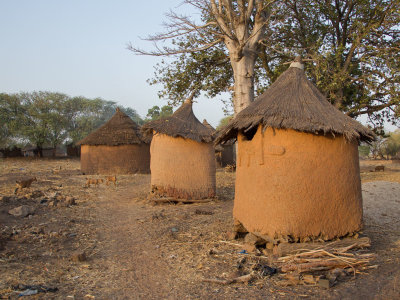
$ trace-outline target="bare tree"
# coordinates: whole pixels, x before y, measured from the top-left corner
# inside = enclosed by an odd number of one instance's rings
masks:
[[[159,56],[173,55],[194,52],[209,49],[223,43],[227,49],[234,76],[234,110],[236,114],[249,105],[254,99],[254,71],[255,63],[260,51],[260,43],[265,37],[267,26],[270,19],[273,0],[187,0],[183,3],[193,6],[202,13],[201,24],[197,24],[190,17],[177,14],[171,11],[167,15],[169,22],[164,24],[167,32],[150,36],[145,39],[155,43],[155,51],[145,51],[129,44],[128,48],[137,54]],[[173,45],[161,47],[157,43],[170,40]]]

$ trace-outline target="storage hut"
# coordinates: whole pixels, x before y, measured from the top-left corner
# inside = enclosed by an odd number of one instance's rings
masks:
[[[80,141],[76,144],[81,145],[81,170],[83,174],[122,174],[145,173],[149,173],[150,169],[150,155],[149,144],[150,140],[144,138],[140,132],[140,128],[132,119],[117,108],[116,112],[109,121]]]
[[[301,240],[311,238],[322,238],[327,240],[354,232],[361,228],[363,212],[358,153],[358,140],[371,141],[374,137],[372,132],[331,105],[312,83],[306,78],[301,60],[297,60],[261,95],[250,105],[239,113],[217,136],[216,143],[222,143],[236,137],[238,141],[238,151],[233,215],[236,222],[241,223],[246,230],[262,237],[267,240]]]
[[[142,127],[142,131],[148,135],[152,135],[152,140],[150,149],[151,157],[151,194],[156,197],[161,197],[165,196],[180,199],[202,199],[214,197],[216,192],[215,163],[212,132],[197,119],[193,113],[191,99],[187,99],[179,109],[171,116],[147,123]]]

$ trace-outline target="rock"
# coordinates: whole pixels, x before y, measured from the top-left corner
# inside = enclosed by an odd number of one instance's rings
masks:
[[[54,231],[52,232],[50,232],[49,235],[50,238],[55,238],[59,237],[59,233]]]
[[[309,274],[305,274],[307,275],[303,275],[303,282],[307,284],[314,285],[318,282],[317,281],[316,279],[313,275]]]
[[[233,230],[234,231],[238,233],[246,233],[248,232],[244,227],[238,220],[234,219]]]
[[[256,250],[256,248],[254,244],[250,244],[246,243],[243,245],[243,249],[247,252],[250,253],[254,253]]]
[[[218,255],[220,252],[219,253],[218,249],[214,248],[212,248],[208,250],[207,254],[210,255]]]
[[[212,215],[215,214],[211,211],[208,211],[199,209],[196,209],[195,212],[195,214],[200,215]]]
[[[36,198],[43,197],[44,195],[44,193],[43,192],[39,190],[36,190],[30,193],[30,195],[31,198]]]
[[[74,205],[76,204],[75,199],[75,198],[71,196],[67,196],[65,199],[65,204],[68,206]]]
[[[278,270],[277,269],[264,264],[257,264],[254,268],[254,269],[259,271],[260,275],[265,276],[271,276],[277,273]]]
[[[327,279],[319,279],[318,284],[321,287],[328,289],[330,288],[330,281]]]
[[[24,205],[17,207],[8,211],[8,213],[14,216],[19,217],[25,217],[29,215],[34,213],[35,209],[32,207]]]
[[[9,203],[15,200],[15,197],[11,196],[0,196],[0,202],[7,203]]]
[[[226,234],[226,238],[229,240],[235,240],[238,236],[237,232],[233,231],[228,231]]]
[[[244,239],[245,243],[253,245],[260,245],[265,244],[265,240],[251,233],[247,233]]]
[[[73,260],[71,261],[78,262],[82,262],[87,260],[86,253],[84,252],[76,252],[78,253],[74,253],[71,258]]]
[[[44,229],[40,227],[33,227],[30,229],[30,233],[33,234],[44,234]]]

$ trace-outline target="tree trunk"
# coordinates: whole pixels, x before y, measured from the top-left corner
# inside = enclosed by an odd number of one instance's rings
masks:
[[[254,101],[254,74],[255,58],[252,54],[247,56],[243,56],[240,60],[231,59],[231,64],[233,69],[234,77],[234,115],[235,115],[248,106]]]
[[[38,146],[37,144],[38,157],[43,157],[43,150],[42,146]]]

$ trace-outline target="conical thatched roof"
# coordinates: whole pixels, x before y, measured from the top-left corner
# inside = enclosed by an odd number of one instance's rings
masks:
[[[76,144],[79,145],[104,145],[113,146],[131,144],[135,144],[146,143],[150,142],[149,140],[144,138],[140,131],[140,127],[128,116],[117,108],[116,112],[110,120],[83,139]]]
[[[349,140],[358,139],[356,140],[370,141],[374,139],[373,132],[356,121],[344,114],[327,101],[325,97],[305,75],[301,62],[297,61],[292,64],[270,87],[251,104],[243,110],[225,127],[218,132],[217,136],[216,143],[222,143],[236,137],[239,131],[247,132],[262,123],[265,130],[268,127],[279,129],[291,129],[303,132],[325,135],[327,134],[342,135]]]
[[[182,105],[172,116],[149,122],[142,126],[142,131],[147,135],[152,135],[154,131],[174,137],[180,137],[194,140],[198,142],[204,142],[208,143],[213,141],[212,132],[197,119],[194,114],[192,108],[192,103],[191,99],[187,99]]]

